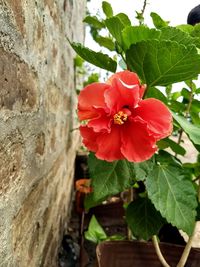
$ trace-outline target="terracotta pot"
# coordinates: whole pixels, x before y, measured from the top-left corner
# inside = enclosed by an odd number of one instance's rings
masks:
[[[162,267],[162,266],[156,254],[153,244],[150,242],[128,241],[110,241],[106,242],[103,242],[98,245],[96,250],[98,263],[98,267]],[[176,267],[177,264],[180,258],[184,248],[184,246],[174,245],[175,244],[160,243],[160,247],[163,254],[165,258],[171,267]],[[195,249],[193,248],[190,253],[188,260],[185,267],[200,267],[200,249]]]

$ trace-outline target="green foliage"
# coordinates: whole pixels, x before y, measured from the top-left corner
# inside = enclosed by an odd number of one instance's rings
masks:
[[[153,12],[152,11],[150,15],[153,21],[154,25],[157,29],[160,29],[164,27],[168,26],[169,22],[163,20],[157,13]]]
[[[180,155],[184,156],[186,152],[186,150],[179,144],[171,139],[167,138],[161,140],[156,144],[158,145],[160,149],[164,149],[170,147],[172,151],[179,155]]]
[[[107,55],[100,52],[96,52],[89,49],[78,43],[71,43],[71,45],[78,55],[88,62],[95,65],[96,66],[109,71],[114,72],[116,71],[117,63],[113,60]]]
[[[98,243],[107,239],[107,236],[105,232],[99,223],[94,215],[93,215],[90,221],[88,229],[84,234],[85,238],[90,241],[96,243]]]
[[[148,196],[156,208],[166,220],[179,229],[181,229],[189,235],[191,235],[193,231],[195,222],[197,202],[196,196],[196,192],[192,183],[178,163],[171,158],[171,162],[165,160],[154,166],[153,170],[148,174],[146,181],[146,185]]]
[[[154,235],[158,234],[159,231],[165,222],[165,221],[148,198],[138,198],[129,204],[126,210],[126,218],[128,225],[132,232],[134,236],[140,239],[148,240]]]
[[[108,197],[116,194],[130,187],[130,182],[135,178],[134,170],[131,163],[125,160],[121,160],[110,162],[103,161],[98,159],[92,154],[90,154],[89,159],[89,165],[90,175],[92,179],[92,184],[93,192],[87,196],[85,202],[85,206],[87,209],[99,203],[104,200]]]
[[[105,22],[106,26],[110,33],[116,40],[119,44],[122,44],[122,30],[124,29],[124,25],[120,19],[119,17],[115,16],[116,17],[112,17],[105,20]]]
[[[94,39],[99,45],[104,47],[110,50],[110,51],[114,51],[115,49],[115,45],[113,41],[110,37],[103,37],[99,35],[97,35]]]
[[[147,92],[146,97],[147,98],[154,98],[158,99],[167,105],[168,104],[168,100],[167,98],[158,88],[154,87],[150,87]]]
[[[90,25],[91,25],[97,29],[101,29],[105,27],[105,24],[101,21],[95,16],[86,16],[84,20],[82,21],[84,22]]]
[[[138,74],[144,83],[146,83],[149,87],[157,85],[164,86],[177,82],[185,80],[192,78],[200,72],[200,55],[197,54],[197,50],[194,46],[190,46],[186,47],[182,45],[180,45],[176,42],[168,41],[148,40],[150,41],[142,41],[133,45],[127,50],[126,55],[127,64],[130,69]]]
[[[80,57],[75,58],[74,65],[82,68],[83,59],[96,66],[115,73],[117,67],[117,61],[120,67],[137,73],[142,83],[147,83],[145,98],[156,98],[168,106],[172,112],[174,119],[174,134],[178,134],[177,139],[179,138],[179,132],[180,128],[186,133],[197,149],[200,151],[200,102],[199,98],[200,90],[192,80],[196,79],[200,73],[200,56],[199,52],[200,44],[200,25],[180,25],[176,27],[168,27],[169,22],[165,21],[157,14],[152,12],[151,15],[155,28],[151,29],[143,25],[144,12],[137,12],[137,16],[140,26],[131,26],[131,22],[126,14],[120,13],[114,16],[112,6],[104,0],[102,6],[106,19],[100,19],[96,16],[87,16],[84,20],[90,27],[93,39],[102,47],[114,52],[114,60],[105,54],[93,51],[79,44],[74,43],[70,44]],[[139,163],[131,163],[125,160],[107,162],[98,160],[92,153],[89,158],[90,175],[92,180],[93,192],[86,197],[85,203],[87,209],[100,203],[108,197],[119,193],[129,188],[135,187],[141,183],[146,185],[145,198],[139,198],[129,204],[126,213],[128,224],[135,236],[148,240],[153,234],[157,234],[165,219],[170,223],[186,232],[190,235],[193,230],[195,219],[199,217],[200,209],[197,205],[197,186],[193,180],[200,175],[200,162],[182,164],[180,160],[165,151],[170,148],[175,155],[185,156],[186,150],[182,146],[182,142],[177,142],[168,137],[157,142],[159,151],[152,159]],[[90,227],[86,233],[86,237],[93,242],[99,242],[103,240],[112,240],[119,237],[108,237],[96,220],[92,218]],[[84,85],[98,81],[99,77],[96,73],[92,73]],[[183,80],[185,84],[181,90],[174,92],[172,85]],[[161,89],[157,85],[166,87]]]
[[[102,3],[102,7],[103,11],[107,18],[114,16],[113,15],[113,10],[111,5],[107,1],[103,1]]]
[[[148,175],[151,170],[152,170],[155,163],[154,157],[152,157],[152,158],[143,162],[138,163],[134,163],[133,165],[135,173],[135,179],[138,181],[144,181]]]
[[[99,80],[99,74],[97,73],[92,73],[92,75],[91,73],[85,82],[84,80],[84,86],[88,85],[92,83],[100,81]]]
[[[172,112],[174,118],[179,124],[184,131],[188,136],[193,143],[197,145],[200,145],[200,126],[198,125],[191,124],[187,119],[178,115],[173,112],[173,114]]]
[[[94,215],[93,215],[90,221],[89,226],[87,231],[85,231],[84,235],[86,239],[94,243],[98,243],[97,244],[103,241],[109,241],[124,240],[124,237],[120,235],[116,235],[108,236],[107,235],[102,227],[99,223]]]
[[[119,13],[115,16],[118,17],[124,26],[124,27],[132,25],[131,24],[131,22],[129,18],[126,14],[122,13]]]
[[[131,45],[142,41],[154,39],[159,39],[160,33],[160,32],[155,29],[150,29],[147,27],[142,25],[140,26],[131,26],[124,28],[123,33],[122,31],[123,45],[124,49],[127,50]]]

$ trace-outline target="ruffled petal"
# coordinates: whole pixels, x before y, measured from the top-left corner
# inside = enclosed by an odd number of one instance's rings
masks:
[[[122,137],[121,138],[122,142],[121,151],[124,156],[128,161],[133,162],[141,162],[147,160],[152,157],[152,155],[156,152],[157,148],[155,144],[156,140],[153,136],[149,135],[146,123],[144,123],[137,121],[132,121],[123,125]]]
[[[118,72],[114,74],[108,79],[107,83],[112,85],[114,79],[116,79],[116,78],[122,81],[124,84],[129,85],[138,85],[140,87],[139,92],[140,98],[142,98],[146,89],[146,84],[142,85],[140,85],[140,81],[138,75],[136,73],[126,70],[124,71]]]
[[[105,133],[99,134],[99,135],[96,140],[98,144],[98,148],[96,153],[96,157],[102,160],[105,160],[110,162],[116,160],[124,159],[124,157],[121,152],[120,150],[121,144],[121,126],[113,126],[110,133]]]
[[[164,138],[170,135],[172,131],[173,124],[172,123],[172,116],[168,108],[160,101],[156,99],[150,98],[146,99],[139,102],[138,106],[134,111],[134,115],[139,117],[147,123],[148,127],[148,128],[157,139],[158,140],[162,138]]]
[[[128,71],[129,70],[125,70],[125,71],[118,72],[114,74],[108,79],[107,83],[111,84],[112,85],[113,80],[117,78],[118,79],[120,79],[124,83],[128,85],[137,85],[135,84],[139,85],[140,84],[138,75],[136,73]]]
[[[117,112],[123,108],[129,108],[131,109],[135,107],[138,103],[140,99],[140,88],[138,85],[134,85],[129,87],[120,80],[116,78],[115,77],[112,81],[112,85],[109,89],[105,91],[104,95],[105,97],[105,101],[109,109],[112,110],[112,114],[116,113]]]
[[[96,141],[98,136],[98,134],[96,133],[90,128],[86,126],[80,126],[80,133],[83,139],[82,141],[84,145],[88,148],[88,150],[95,152],[97,150],[98,146]]]
[[[104,113],[104,114],[101,115],[97,118],[90,120],[87,125],[89,126],[87,127],[93,128],[94,132],[108,132],[108,134],[111,130],[111,120],[110,116],[106,116],[108,115]]]
[[[98,117],[98,109],[94,109],[97,108],[107,108],[106,105],[104,97],[104,93],[109,87],[110,89],[110,85],[102,83],[94,83],[85,87],[80,93],[78,97],[78,116],[80,120],[85,120],[93,118]]]

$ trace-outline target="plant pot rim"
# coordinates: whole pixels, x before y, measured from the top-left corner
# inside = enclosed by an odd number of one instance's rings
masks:
[[[98,265],[100,267],[105,267],[109,266],[116,267],[114,266],[121,267],[142,267],[146,266],[151,267],[160,267],[162,266],[157,256],[152,242],[138,241],[134,240],[132,241],[106,241],[99,244],[96,249]],[[174,244],[166,243],[161,242],[159,245],[162,252],[167,261],[171,267],[175,267],[177,264],[180,258],[184,248],[184,246]],[[199,267],[200,259],[200,249],[196,248],[192,248],[186,266],[191,267]]]

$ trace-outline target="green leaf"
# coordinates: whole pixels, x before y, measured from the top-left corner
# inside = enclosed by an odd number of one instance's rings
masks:
[[[164,164],[156,165],[153,169],[149,174],[146,179],[146,187],[148,195],[155,207],[167,221],[178,228],[183,230],[189,235],[191,235],[193,231],[195,223],[196,212],[197,202],[196,196],[196,192],[193,185],[191,181],[179,166],[169,164],[168,166],[165,161]]]
[[[134,163],[135,177],[135,178],[137,181],[141,181],[145,180],[149,172],[152,170],[155,163],[154,161],[154,157],[152,157],[152,158],[143,162],[138,163]]]
[[[182,146],[178,144],[174,141],[168,138],[166,139],[165,139],[169,146],[172,150],[174,152],[177,154],[184,156],[186,152],[186,151]]]
[[[86,16],[83,21],[84,22],[91,25],[97,29],[101,29],[105,27],[104,23],[98,20],[99,19],[95,16]]]
[[[193,29],[193,26],[191,25],[186,24],[182,24],[175,27],[180,30],[189,34],[192,33]]]
[[[99,223],[94,215],[93,215],[90,221],[89,226],[87,231],[85,231],[84,235],[86,239],[95,243],[98,243],[107,239],[107,236],[105,232]]]
[[[130,46],[132,44],[143,41],[153,39],[159,39],[161,33],[155,29],[150,29],[147,27],[142,25],[140,26],[130,26],[125,28],[122,32],[123,46],[126,51]]]
[[[173,27],[165,27],[161,29],[160,41],[161,40],[166,40],[175,41],[180,44],[182,44],[186,46],[194,44],[195,45],[198,47],[200,47],[200,40],[199,38],[195,38],[189,35],[189,34],[178,29]]]
[[[189,100],[191,93],[188,89],[184,88],[181,90],[181,94],[185,99]]]
[[[158,99],[164,103],[166,104],[168,103],[168,99],[166,97],[159,89],[155,87],[151,87],[150,89],[149,87],[146,95],[147,98],[154,98]]]
[[[107,55],[100,52],[96,52],[89,49],[78,43],[71,43],[72,48],[76,51],[77,54],[85,60],[94,65],[103,69],[105,69],[109,71],[114,72],[116,71],[117,63],[113,60]]]
[[[121,21],[117,16],[113,17],[112,17],[105,20],[106,27],[107,27],[110,33],[116,40],[120,45],[122,42],[122,30],[124,29],[124,25]]]
[[[150,87],[158,85],[163,86],[182,81],[187,80],[192,78],[200,72],[200,55],[197,54],[197,50],[194,46],[190,46],[186,47],[175,42],[167,41],[147,40],[149,41],[142,41],[138,43],[132,45],[126,52],[126,56],[127,64],[130,69],[138,74],[144,83],[145,83]]]
[[[118,234],[110,236],[105,240],[108,241],[117,241],[124,240],[127,238],[125,236],[117,235]]]
[[[132,25],[131,24],[131,22],[129,18],[126,14],[122,13],[119,13],[115,16],[119,18],[122,23],[125,27],[128,26]]]
[[[191,27],[193,27],[193,31],[189,34],[191,34],[191,36],[196,37],[200,37],[200,27],[199,23],[194,26]]]
[[[107,18],[114,16],[113,15],[113,10],[111,4],[106,1],[103,1],[102,3],[102,7],[103,11]]]
[[[90,154],[88,163],[89,165],[89,171],[92,178],[92,184],[93,192],[87,196],[85,201],[85,205],[87,209],[99,203],[104,200],[108,197],[116,194],[130,187],[130,181],[134,179],[135,175],[134,170],[134,165],[126,160],[122,160],[111,162],[103,161],[98,159],[92,154]]]
[[[146,240],[150,239],[153,235],[157,235],[160,229],[165,222],[165,221],[160,214],[155,208],[151,202],[148,198],[138,198],[129,204],[126,210],[126,218],[128,225],[132,232],[135,237]]]
[[[98,34],[95,38],[95,41],[101,46],[105,47],[111,51],[115,51],[115,45],[111,38],[107,37],[103,37],[99,35]]]
[[[153,12],[151,12],[150,15],[153,21],[154,26],[159,29],[163,27],[164,27],[168,26],[169,22],[163,20],[157,13]]]
[[[185,111],[185,105],[184,104],[179,102],[179,101],[170,100],[170,109],[174,111],[175,112],[176,112],[180,113]]]
[[[176,114],[177,113],[172,112],[173,117],[178,123],[184,131],[188,136],[193,143],[197,145],[200,145],[200,126],[198,125],[191,124],[191,123],[187,121],[187,119],[183,117]]]

